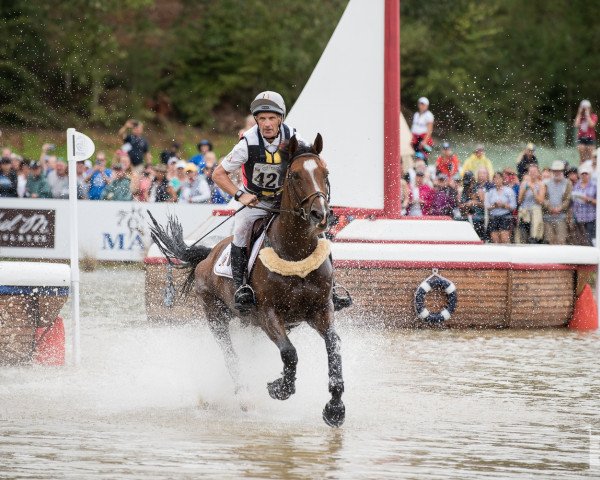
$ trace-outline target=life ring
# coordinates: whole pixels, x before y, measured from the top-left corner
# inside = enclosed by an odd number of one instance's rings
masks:
[[[414,303],[416,312],[419,317],[426,322],[433,324],[440,324],[450,319],[455,310],[457,303],[457,293],[455,285],[450,281],[445,278],[438,275],[434,272],[434,275],[423,281],[419,286],[415,293],[415,298]],[[439,312],[430,312],[425,306],[425,297],[428,292],[434,289],[444,291],[447,297],[447,302],[445,307]]]

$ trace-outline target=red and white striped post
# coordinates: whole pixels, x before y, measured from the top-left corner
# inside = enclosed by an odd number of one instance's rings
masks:
[[[400,149],[400,0],[385,0],[384,65],[384,208],[384,217],[389,218],[398,218],[402,215],[401,188],[401,175],[402,171]]]

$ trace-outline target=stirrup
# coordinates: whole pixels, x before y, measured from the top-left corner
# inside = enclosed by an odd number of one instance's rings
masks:
[[[247,313],[255,303],[255,295],[253,290],[250,285],[244,284],[237,289],[234,294],[234,307],[242,313]]]
[[[351,306],[353,303],[351,296],[348,290],[344,287],[340,285],[334,285],[332,289],[332,298],[334,307],[334,311],[338,311]],[[343,290],[343,294],[341,297],[336,291],[338,288]]]

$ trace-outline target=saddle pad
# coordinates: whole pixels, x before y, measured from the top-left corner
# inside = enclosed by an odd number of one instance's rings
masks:
[[[231,242],[222,252],[213,268],[213,274],[224,277],[232,278],[231,259]],[[250,274],[258,256],[259,252],[262,247],[266,233],[266,228],[254,244],[251,253],[248,265],[248,275]]]

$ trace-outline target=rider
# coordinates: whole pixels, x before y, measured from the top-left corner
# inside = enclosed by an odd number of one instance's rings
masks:
[[[297,132],[293,128],[285,124],[286,106],[281,95],[272,91],[266,91],[257,95],[249,107],[257,124],[245,132],[237,144],[216,169],[213,174],[213,180],[220,188],[244,205],[251,207],[257,206],[270,209],[277,208],[289,160],[287,148],[290,138]],[[258,208],[245,208],[236,214],[234,220],[234,235],[231,247],[231,261],[233,280],[236,289],[234,299],[236,309],[243,313],[247,312],[255,302],[253,289],[245,282],[248,259],[247,252],[248,232],[256,219],[266,216],[269,213]],[[239,189],[229,178],[229,174],[240,168],[242,172],[243,187]],[[338,310],[351,304],[349,297],[339,297],[334,293],[334,307]]]

